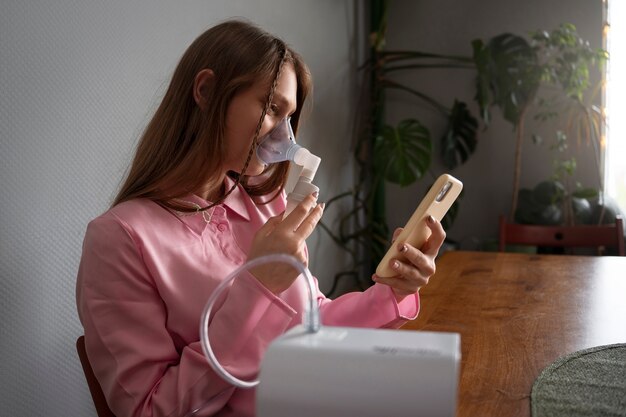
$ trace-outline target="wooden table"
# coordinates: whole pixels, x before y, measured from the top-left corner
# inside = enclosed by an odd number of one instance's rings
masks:
[[[437,262],[437,272],[421,291],[421,310],[417,319],[404,325],[404,329],[457,332],[461,334],[462,359],[457,416],[529,416],[532,384],[544,368],[559,357],[578,350],[600,345],[626,342],[626,257],[594,257],[539,255],[461,251],[444,253]]]

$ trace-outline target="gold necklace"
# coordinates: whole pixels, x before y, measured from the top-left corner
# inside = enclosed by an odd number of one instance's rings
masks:
[[[196,214],[201,213],[203,218],[206,223],[210,223],[212,218],[213,213],[215,209],[215,206],[210,209],[206,210],[201,210],[202,207],[196,203],[185,200],[179,199],[175,199],[175,201],[188,204],[195,208],[196,212],[183,212],[176,210],[177,215],[181,216],[181,217],[198,215]]]

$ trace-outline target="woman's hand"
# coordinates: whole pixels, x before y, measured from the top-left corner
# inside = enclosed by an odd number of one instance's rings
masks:
[[[260,228],[254,237],[248,259],[251,260],[266,255],[279,253],[292,255],[306,266],[308,262],[305,250],[305,240],[312,233],[322,216],[324,203],[316,204],[315,196],[311,195],[306,198],[283,220],[283,214],[271,218]],[[265,286],[274,293],[278,294],[290,287],[293,282],[299,275],[299,271],[285,263],[268,263],[251,269],[251,273]]]
[[[394,242],[402,230],[402,228],[396,229],[393,236],[393,244],[397,245],[398,249],[406,258],[405,260],[393,259],[390,260],[390,266],[399,274],[393,277],[380,277],[374,274],[372,278],[377,283],[388,285],[392,288],[398,302],[407,296],[415,293],[423,286],[427,284],[430,277],[436,272],[435,259],[446,235],[440,223],[430,215],[426,222],[432,233],[422,247],[418,249],[405,242]]]

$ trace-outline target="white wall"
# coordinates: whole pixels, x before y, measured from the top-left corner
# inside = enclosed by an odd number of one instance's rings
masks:
[[[317,178],[322,200],[345,188],[350,180],[349,132],[353,93],[351,44],[354,30],[354,1],[319,0],[299,3],[287,0],[246,1],[238,0],[168,2],[148,0],[95,2],[64,0],[4,2],[0,5],[0,203],[0,292],[3,317],[0,326],[0,414],[8,416],[82,416],[95,415],[73,344],[82,331],[75,312],[74,285],[86,223],[107,208],[121,180],[138,136],[158,103],[180,55],[198,34],[227,17],[246,17],[283,38],[305,57],[317,82],[314,97],[315,106],[304,127],[300,140],[324,158]],[[322,288],[327,288],[340,255],[316,235],[310,240],[313,273],[320,278]]]
[[[471,40],[478,38],[485,40],[502,33],[509,32],[524,36],[537,29],[552,30],[562,23],[574,23],[579,34],[596,48],[601,48],[602,9],[601,0],[464,0],[413,1],[409,0],[394,0],[390,5],[387,49],[414,49],[436,53],[471,56]],[[465,192],[457,222],[448,232],[448,237],[461,242],[463,248],[475,248],[479,242],[496,237],[498,214],[509,214],[512,192],[514,153],[514,133],[510,124],[502,119],[500,110],[493,108],[494,121],[487,131],[480,131],[477,151],[466,164],[451,172],[464,182]],[[427,91],[444,104],[451,105],[455,96],[467,102],[476,117],[479,113],[473,99],[474,91],[474,73],[466,70],[422,70],[415,76],[407,76],[403,79],[422,91]],[[535,131],[547,135],[545,128],[533,130],[533,124],[529,123],[523,151],[522,186],[532,188],[536,183],[552,175],[552,154],[544,147],[531,144],[530,132]],[[388,117],[396,122],[417,112],[427,123],[436,142],[444,129],[442,118],[399,93],[389,94]],[[406,189],[389,186],[388,201],[390,226],[408,217],[430,183],[429,179]],[[575,143],[569,143],[578,161],[578,178],[587,186],[598,187],[592,148],[583,146],[577,150]],[[436,167],[435,172],[443,172],[441,167]]]

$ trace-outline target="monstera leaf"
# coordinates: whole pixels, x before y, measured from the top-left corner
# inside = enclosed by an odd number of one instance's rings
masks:
[[[422,177],[431,164],[432,154],[432,143],[428,129],[414,119],[407,119],[400,122],[395,128],[388,125],[384,126],[381,134],[376,139],[374,150],[374,163],[376,172],[381,174],[387,181],[404,186],[408,185]]]
[[[477,134],[478,122],[470,113],[465,103],[455,100],[448,122],[448,127],[446,132],[441,139],[442,149],[442,158],[445,165],[448,169],[452,169],[465,162],[476,149],[477,141]]]
[[[522,37],[508,33],[504,33],[491,39],[486,45],[480,40],[472,41],[474,59],[478,72],[476,83],[477,92],[475,97],[480,107],[483,119],[488,123],[490,118],[488,110],[489,105],[496,105],[501,109],[505,119],[514,125],[519,121],[521,113],[533,99],[539,87],[542,74],[542,69],[538,62],[536,50]]]

